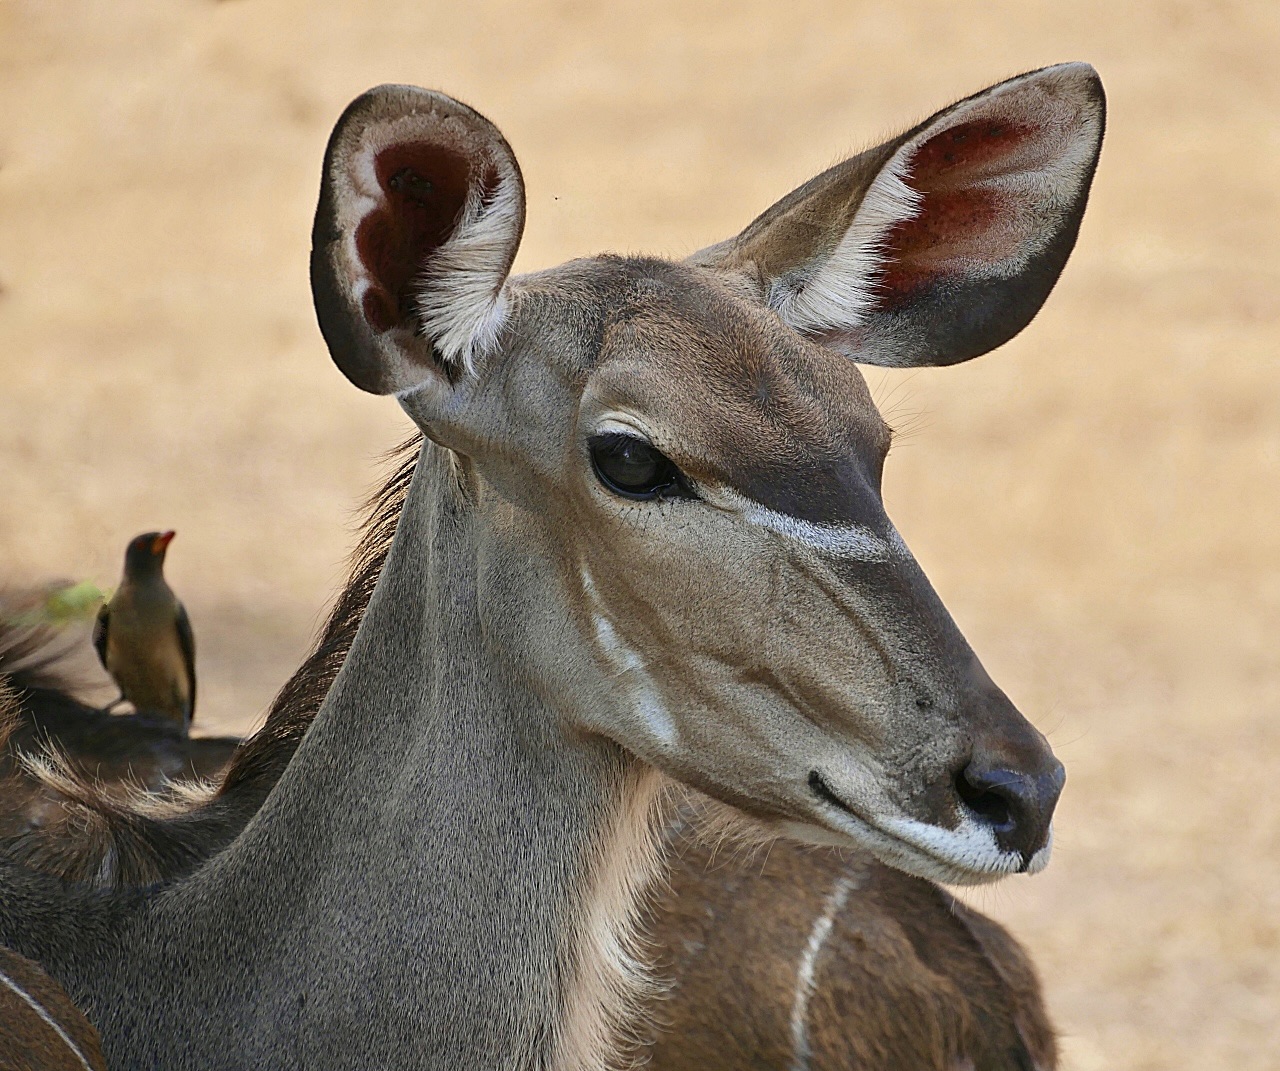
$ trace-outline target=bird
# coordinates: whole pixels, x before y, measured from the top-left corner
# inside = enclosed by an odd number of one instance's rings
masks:
[[[195,652],[193,632],[186,610],[163,578],[163,567],[166,551],[175,534],[174,530],[139,534],[127,545],[122,582],[97,614],[92,640],[102,664],[120,689],[120,697],[104,709],[108,710],[127,700],[139,714],[175,723],[185,735],[194,714],[196,695]]]

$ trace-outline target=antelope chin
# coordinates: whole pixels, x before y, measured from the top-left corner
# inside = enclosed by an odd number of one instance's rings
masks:
[[[957,885],[989,884],[1016,873],[1036,874],[1044,869],[1049,862],[1052,846],[1052,828],[1044,845],[1026,863],[1019,853],[1000,849],[992,830],[964,813],[954,830],[894,814],[865,817],[829,792],[813,823],[785,822],[781,828],[790,836],[812,843],[848,847],[850,841],[875,855],[881,862],[910,874],[941,883]]]

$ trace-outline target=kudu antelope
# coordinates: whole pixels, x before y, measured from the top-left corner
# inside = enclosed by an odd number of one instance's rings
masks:
[[[440,93],[387,86],[360,97],[341,117],[327,150],[311,262],[318,317],[335,362],[359,387],[397,397],[427,437],[389,555],[346,661],[300,748],[252,822],[213,860],[173,884],[110,896],[6,866],[0,941],[39,960],[89,1012],[116,1067],[604,1067],[647,979],[634,933],[642,894],[661,864],[656,827],[669,777],[697,787],[776,835],[861,847],[908,873],[978,883],[1044,866],[1062,770],[1043,740],[990,681],[886,518],[878,487],[888,434],[853,363],[942,364],[977,356],[1019,331],[1047,296],[1074,243],[1102,136],[1103,94],[1091,68],[1071,64],[1018,77],[968,99],[800,187],[736,237],[682,262],[601,256],[523,277],[509,276],[524,218],[523,184],[512,152],[489,121]]]
[[[646,929],[661,992],[647,1010],[653,1023],[636,1056],[654,1071],[730,1071],[744,1066],[805,1067],[810,1071],[864,1067],[882,1071],[950,1071],[971,1065],[975,1071],[1052,1071],[1056,1063],[1055,1042],[1034,972],[1021,949],[999,926],[957,903],[930,883],[889,869],[858,849],[816,851],[773,842],[764,853],[743,853],[701,834],[707,803],[692,794],[662,831],[672,859]],[[402,459],[371,501],[350,576],[311,654],[279,693],[262,728],[238,753],[217,790],[201,795],[177,783],[162,792],[120,797],[100,775],[89,781],[71,771],[36,769],[52,818],[8,844],[11,855],[49,873],[111,889],[174,880],[207,860],[242,831],[288,764],[344,660],[385,560],[422,443],[417,435],[398,451]],[[9,707],[27,719],[25,705],[58,681],[64,647],[46,634],[44,650],[27,651],[45,669],[46,689],[14,693]],[[25,795],[0,782],[0,824]],[[5,669],[4,638],[0,632],[0,679]],[[6,708],[0,680],[0,723]]]

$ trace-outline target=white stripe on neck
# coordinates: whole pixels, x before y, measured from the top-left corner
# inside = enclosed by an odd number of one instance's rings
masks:
[[[94,1069],[80,1048],[66,1031],[38,1001],[4,971],[0,969],[0,983],[6,986],[29,1005],[32,1009],[48,1026],[54,1030],[62,1041],[74,1054],[86,1071],[94,1071]]]
[[[832,930],[836,917],[846,904],[855,883],[855,878],[846,873],[836,881],[825,901],[822,914],[815,920],[797,970],[797,983],[790,1020],[793,1055],[791,1071],[807,1071],[811,1053],[808,1025],[809,1004],[814,991],[817,959]]]

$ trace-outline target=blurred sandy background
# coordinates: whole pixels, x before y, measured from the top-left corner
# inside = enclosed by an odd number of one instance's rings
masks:
[[[869,377],[907,437],[888,463],[889,508],[995,677],[1050,735],[1070,770],[1053,867],[977,898],[1028,942],[1042,970],[1071,1069],[1271,1069],[1280,1064],[1280,572],[1280,368],[1276,346],[1280,247],[1280,5],[1269,3],[818,2],[440,3],[141,0],[0,3],[0,582],[66,576],[115,583],[126,538],[150,527],[178,528],[168,570],[198,630],[203,727],[247,730],[298,659],[342,571],[352,507],[374,476],[373,457],[404,434],[395,403],[358,394],[329,363],[311,314],[305,255],[324,139],[344,103],[372,83],[401,80],[442,88],[478,106],[500,125],[520,156],[531,197],[522,268],[606,249],[683,254],[736,231],[764,206],[843,154],[1009,74],[1064,59],[1089,59],[1101,70],[1110,98],[1109,135],[1076,256],[1039,319],[1001,352],[958,369]]]

